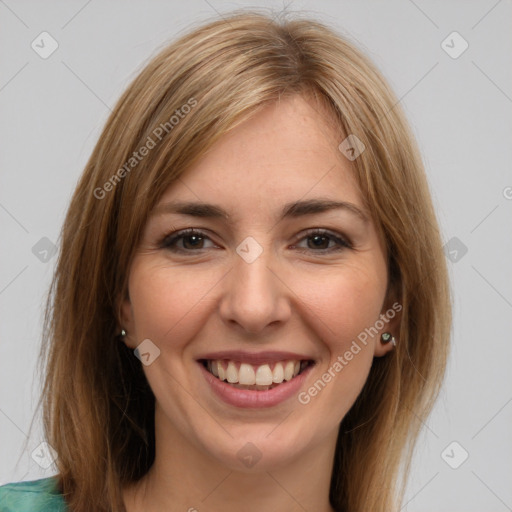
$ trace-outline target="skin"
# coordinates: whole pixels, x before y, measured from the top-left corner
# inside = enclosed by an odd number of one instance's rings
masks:
[[[340,137],[326,121],[326,114],[307,98],[292,96],[266,107],[222,138],[211,150],[166,191],[158,205],[178,200],[214,203],[228,211],[231,221],[157,212],[149,219],[129,272],[128,296],[122,304],[122,326],[128,333],[124,342],[133,349],[148,337],[160,350],[160,355],[144,370],[156,399],[156,458],[153,467],[140,482],[123,490],[127,511],[213,511],[240,510],[332,511],[328,498],[333,458],[339,424],[363,388],[374,357],[382,357],[394,347],[380,342],[380,332],[398,333],[399,314],[362,347],[360,352],[305,406],[294,397],[276,406],[259,409],[241,409],[221,402],[211,391],[195,359],[211,350],[281,350],[306,354],[317,362],[302,389],[307,390],[348,350],[357,336],[392,305],[385,295],[388,282],[385,247],[371,218],[366,223],[349,210],[335,210],[276,221],[284,203],[315,198],[350,202],[364,212],[364,202],[354,178],[351,163],[338,151]],[[192,227],[203,232],[202,239],[181,238],[174,247],[188,252],[177,253],[158,244],[167,234]],[[236,247],[250,235],[264,248],[262,254],[250,264],[238,255]],[[318,227],[350,240],[354,247],[329,252],[324,249],[339,247],[330,236],[317,242],[305,230]],[[243,466],[236,454],[247,442],[254,444],[263,456],[252,468]]]

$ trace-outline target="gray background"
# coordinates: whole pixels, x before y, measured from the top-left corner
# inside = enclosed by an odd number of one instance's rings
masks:
[[[450,245],[449,264],[455,293],[453,343],[447,379],[440,400],[424,428],[414,461],[403,511],[500,512],[512,509],[512,392],[510,366],[512,359],[512,244],[511,227],[512,199],[511,146],[512,68],[512,3],[506,0],[458,1],[303,1],[287,2],[288,10],[303,10],[338,28],[369,55],[392,84],[412,124],[424,158],[445,242]],[[0,269],[0,483],[51,476],[53,467],[43,469],[35,461],[42,440],[39,425],[34,429],[26,451],[22,451],[39,391],[39,380],[33,376],[40,340],[42,306],[55,261],[44,238],[56,243],[69,198],[109,112],[126,85],[161,46],[199,20],[239,7],[265,6],[280,10],[283,2],[237,2],[190,0],[186,2],[56,1],[39,2],[0,0],[0,224],[3,242]],[[45,60],[30,47],[43,30],[49,32],[60,46]],[[441,43],[455,30],[470,44],[467,50],[455,59],[447,54]],[[457,52],[461,42],[446,42]],[[470,456],[456,469],[452,469],[462,461],[465,450]]]

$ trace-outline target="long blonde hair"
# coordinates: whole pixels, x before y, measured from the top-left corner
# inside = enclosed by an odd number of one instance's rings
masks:
[[[330,490],[331,505],[339,512],[389,512],[399,508],[417,436],[436,399],[444,376],[451,325],[451,299],[441,238],[419,152],[400,105],[376,67],[353,44],[320,22],[299,17],[275,19],[258,11],[243,11],[201,25],[161,51],[134,80],[117,103],[88,162],[74,194],[62,229],[59,259],[48,298],[41,362],[45,379],[41,399],[46,439],[57,452],[58,485],[73,512],[123,511],[122,488],[144,476],[154,460],[154,397],[139,362],[118,338],[120,300],[126,293],[130,263],[149,213],[167,187],[220,138],[259,109],[286,94],[305,94],[327,107],[335,119],[340,141],[354,133],[367,148],[352,164],[358,183],[378,229],[383,233],[389,256],[389,292],[404,307],[396,351],[390,356],[375,359],[364,388],[340,426]],[[131,160],[135,151],[151,146],[144,159]]]

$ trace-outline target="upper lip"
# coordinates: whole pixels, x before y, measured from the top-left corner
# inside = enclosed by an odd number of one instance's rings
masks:
[[[224,360],[224,359],[249,363],[257,365],[260,364],[269,363],[287,360],[313,360],[313,358],[307,355],[290,352],[278,351],[250,352],[239,350],[208,352],[197,359],[200,360]]]

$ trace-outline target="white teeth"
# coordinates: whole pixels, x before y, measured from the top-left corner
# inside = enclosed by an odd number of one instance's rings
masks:
[[[268,364],[258,366],[256,373],[256,385],[271,385],[273,382],[273,375],[271,370]]]
[[[221,361],[214,361],[213,364],[217,366],[218,374],[218,378],[222,381],[224,381],[226,378],[226,373],[222,365]]]
[[[227,381],[230,383],[237,383],[238,381],[238,372],[235,364],[231,361],[229,361],[228,364],[226,374]]]
[[[261,386],[270,386],[290,380],[298,375],[300,371],[307,367],[307,361],[292,360],[276,362],[272,371],[269,363],[257,366],[246,363],[236,363],[233,361],[209,360],[207,363],[207,369],[220,380],[241,386],[256,386],[256,389],[265,389]]]
[[[287,381],[291,380],[293,378],[294,368],[294,362],[292,361],[288,361],[284,369],[284,379]]]
[[[259,383],[252,365],[244,363],[243,362],[240,366],[238,380],[239,384],[246,385],[253,385]]]
[[[284,379],[284,371],[283,366],[281,362],[279,362],[275,364],[273,372],[273,382],[276,383],[281,383]]]

